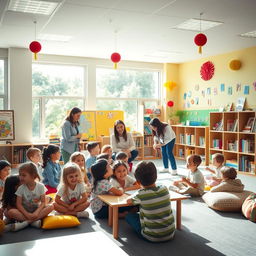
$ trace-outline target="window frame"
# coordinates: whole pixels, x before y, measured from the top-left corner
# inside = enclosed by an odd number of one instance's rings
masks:
[[[3,99],[3,110],[7,110],[8,108],[8,91],[9,93],[8,86],[8,59],[3,57],[0,57],[0,60],[3,60],[4,62],[4,94],[0,94],[0,99]]]

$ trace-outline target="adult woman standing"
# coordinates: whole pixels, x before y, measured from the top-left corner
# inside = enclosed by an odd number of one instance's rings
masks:
[[[128,155],[128,163],[132,162],[137,156],[138,155],[138,151],[135,148],[134,140],[133,139],[131,134],[126,131],[126,128],[124,122],[121,120],[117,120],[114,125],[114,134],[111,135],[110,139],[110,143],[112,147],[114,154],[113,152],[112,158],[115,159],[116,152],[117,153],[121,151],[124,152]]]
[[[66,117],[64,122],[62,126],[62,137],[60,146],[64,164],[68,162],[72,153],[79,150],[79,142],[82,134],[80,133],[78,128],[79,124],[79,120],[82,112],[80,108],[74,107],[70,112],[68,116]]]
[[[168,161],[169,159],[172,169],[171,174],[176,176],[177,172],[177,167],[175,159],[172,151],[175,143],[176,136],[170,125],[166,123],[161,122],[158,118],[153,118],[149,123],[151,127],[154,137],[154,144],[153,146],[156,150],[161,148],[163,162],[164,168],[162,171],[166,172],[169,171],[168,166]]]

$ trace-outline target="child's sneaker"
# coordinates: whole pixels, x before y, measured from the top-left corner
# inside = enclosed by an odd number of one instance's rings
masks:
[[[89,218],[89,213],[86,211],[81,211],[83,212],[78,212],[77,215],[77,217],[82,218]]]
[[[41,227],[41,220],[36,220],[38,221],[35,221],[30,224],[32,227],[39,228]]]
[[[29,225],[29,222],[28,221],[24,221],[22,222],[18,222],[11,224],[5,226],[7,226],[11,225],[11,227],[10,231],[15,231],[13,232],[18,231],[22,229],[23,229]]]

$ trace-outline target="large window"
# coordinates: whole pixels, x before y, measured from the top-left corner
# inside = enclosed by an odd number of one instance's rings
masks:
[[[7,64],[5,60],[4,59],[0,59],[0,110],[8,109],[7,108],[7,75]]]
[[[105,68],[97,68],[96,73],[96,78],[97,88],[96,92],[97,98],[97,110],[123,110],[125,114],[125,121],[127,126],[132,130],[138,130],[138,105],[143,104],[153,106],[157,105],[160,97],[159,88],[159,81],[160,73],[157,71],[126,70],[116,70]]]
[[[32,130],[34,138],[47,138],[51,134],[61,134],[61,125],[68,111],[75,106],[84,109],[85,104],[84,99],[85,94],[84,83],[84,67],[75,66],[59,65],[33,64],[32,69],[32,79],[33,111],[33,121]]]

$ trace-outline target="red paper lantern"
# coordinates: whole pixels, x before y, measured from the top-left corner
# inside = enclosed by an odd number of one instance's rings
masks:
[[[34,41],[30,43],[29,47],[30,51],[34,53],[34,59],[37,60],[37,53],[41,51],[41,47],[42,48],[40,43],[38,41]]]
[[[173,107],[174,106],[174,102],[172,101],[168,101],[167,104],[168,107]]]
[[[202,46],[204,46],[206,44],[207,40],[207,38],[205,34],[201,33],[200,33],[196,35],[194,39],[195,44],[198,46],[199,46],[199,52],[201,55],[202,51]]]
[[[113,63],[114,61],[114,68],[117,69],[117,63],[120,62],[121,58],[121,55],[119,53],[115,52],[113,54],[112,52],[111,59]]]

